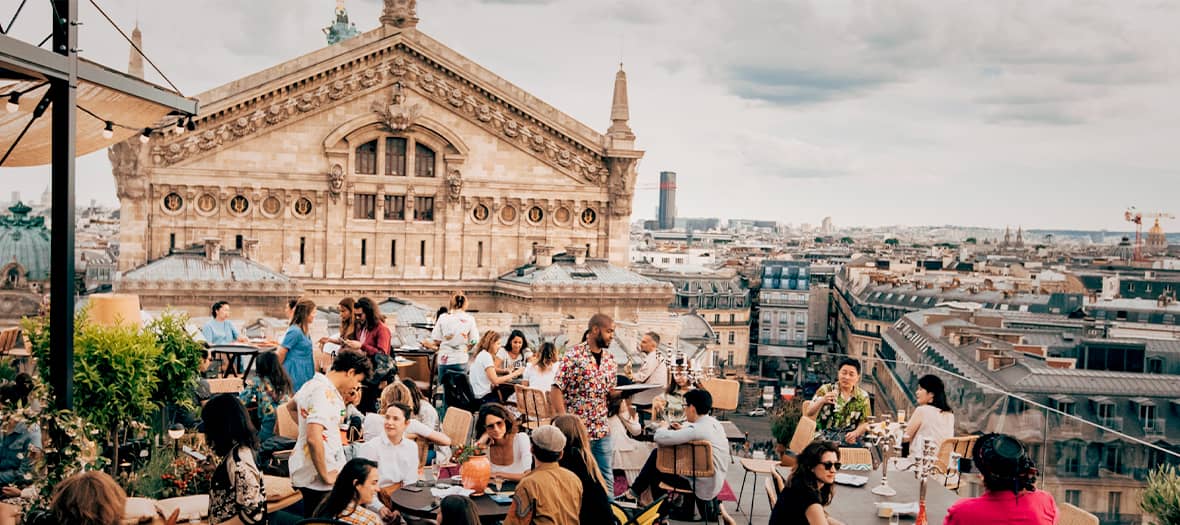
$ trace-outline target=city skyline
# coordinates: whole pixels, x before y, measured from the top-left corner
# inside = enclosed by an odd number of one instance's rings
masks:
[[[630,79],[632,124],[644,157],[633,218],[655,218],[658,172],[677,171],[679,216],[737,217],[814,224],[831,214],[839,225],[970,224],[992,228],[1023,224],[1028,229],[1125,230],[1121,212],[1128,206],[1168,212],[1166,196],[1180,189],[1180,178],[1169,177],[1168,166],[1180,159],[1161,130],[1177,127],[1180,112],[1164,99],[1176,82],[1176,59],[1161,51],[1177,38],[1166,33],[1180,13],[1175,6],[1142,3],[935,5],[762,2],[735,5],[698,2],[692,9],[674,8],[667,2],[607,2],[593,9],[563,1],[422,1],[420,29],[596,129],[607,128],[613,74],[621,57]],[[148,56],[189,96],[327,45],[320,30],[331,20],[332,1],[300,0],[289,9],[222,1],[184,10],[128,1],[102,4],[126,30],[138,17]],[[83,55],[114,68],[126,66],[128,45],[84,4]],[[113,180],[104,151],[79,159],[79,201],[114,204]],[[38,197],[48,182],[48,168],[4,169],[7,189]],[[47,26],[47,6],[29,5],[12,33],[19,39],[38,42]],[[348,1],[351,18],[363,32],[376,27],[380,1]]]

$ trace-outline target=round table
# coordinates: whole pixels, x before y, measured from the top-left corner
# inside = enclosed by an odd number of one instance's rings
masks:
[[[210,347],[209,351],[212,356],[222,355],[226,357],[226,364],[223,368],[222,377],[229,377],[233,368],[229,361],[238,357],[248,356],[249,358],[240,375],[243,379],[248,376],[258,354],[262,351],[271,350],[276,347],[262,347],[249,344],[237,343],[238,344],[215,345]]]
[[[411,486],[401,488],[391,494],[390,499],[397,510],[413,516],[433,519],[437,515],[440,498],[435,498],[431,493],[431,483],[424,487]],[[509,503],[501,504],[496,502],[486,495],[471,496],[475,504],[476,510],[482,522],[491,523],[506,518],[509,507]],[[511,481],[504,481],[501,494],[510,495],[517,484]],[[458,485],[458,482],[443,481],[451,485]]]

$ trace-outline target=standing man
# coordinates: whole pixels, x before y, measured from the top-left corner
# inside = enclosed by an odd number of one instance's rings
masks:
[[[586,426],[591,440],[591,450],[605,483],[608,496],[613,499],[613,473],[611,464],[612,452],[608,419],[608,401],[617,383],[617,364],[607,349],[612,342],[615,328],[612,317],[599,312],[591,317],[585,342],[575,345],[561,358],[559,370],[550,394],[557,415],[568,413],[578,416]]]
[[[357,350],[342,350],[336,356],[329,371],[325,374],[317,373],[299,389],[287,406],[294,420],[298,422],[298,438],[288,463],[292,485],[302,493],[305,517],[310,517],[323,498],[332,490],[338,473],[347,461],[341,427],[345,423],[346,407],[344,396],[358,388],[364,379],[372,374],[372,366],[368,357]]]
[[[639,371],[634,374],[634,382],[657,385],[661,388],[654,388],[637,393],[632,398],[632,404],[638,411],[641,424],[646,423],[651,417],[651,405],[655,398],[664,391],[668,381],[668,374],[666,365],[657,350],[660,342],[660,337],[655,331],[644,334],[639,345],[639,349],[645,356],[645,360]]]

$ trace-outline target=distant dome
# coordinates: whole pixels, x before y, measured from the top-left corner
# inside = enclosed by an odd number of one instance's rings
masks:
[[[10,216],[0,216],[0,268],[3,272],[0,278],[6,282],[13,280],[14,272],[23,274],[18,278],[28,281],[46,281],[49,277],[51,248],[49,231],[45,226],[43,217],[29,217],[30,208],[22,203],[18,202],[9,208]]]
[[[1119,243],[1112,251],[1111,255],[1125,261],[1130,261],[1134,259],[1134,248],[1128,237],[1123,237]]]
[[[1146,242],[1149,252],[1154,253],[1159,253],[1167,250],[1167,241],[1166,236],[1157,217],[1153,225],[1148,232]]]

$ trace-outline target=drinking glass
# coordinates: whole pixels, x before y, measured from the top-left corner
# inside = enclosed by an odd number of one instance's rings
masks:
[[[491,481],[497,493],[501,492],[502,485],[504,480],[499,476],[494,476]]]

